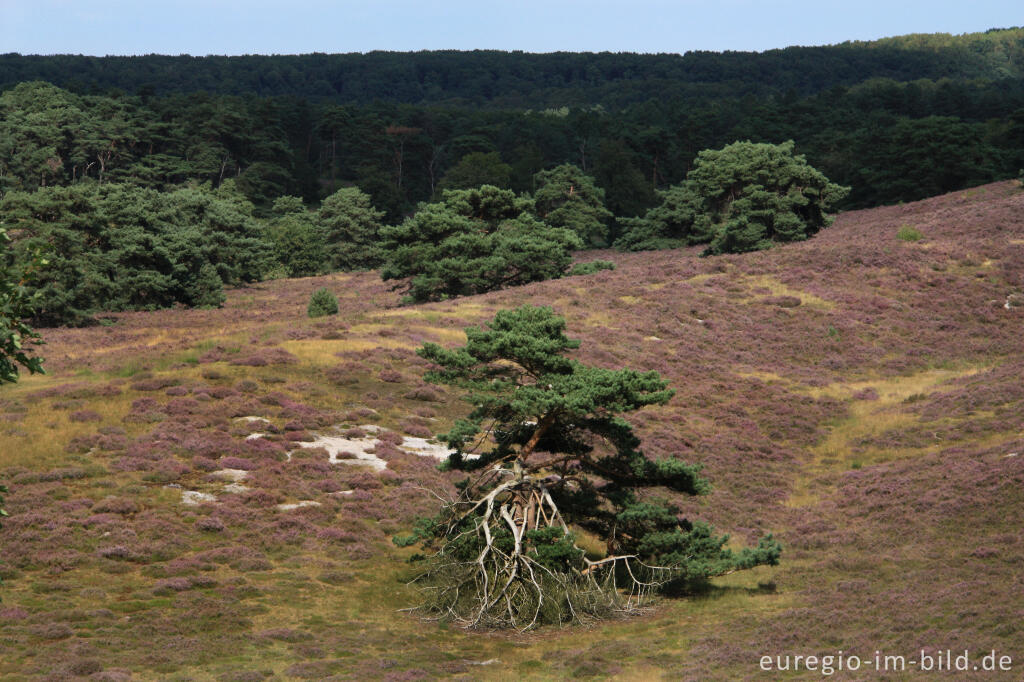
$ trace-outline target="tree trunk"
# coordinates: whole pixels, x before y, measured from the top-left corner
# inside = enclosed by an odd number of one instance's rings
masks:
[[[540,439],[549,428],[553,425],[557,414],[549,413],[538,422],[536,430],[528,441],[519,452],[519,462],[524,461],[533,451]]]

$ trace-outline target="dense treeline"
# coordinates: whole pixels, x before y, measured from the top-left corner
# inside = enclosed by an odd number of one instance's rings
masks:
[[[135,308],[182,303],[217,304],[220,285],[277,275],[303,276],[340,268],[396,266],[382,249],[384,233],[394,237],[440,210],[450,192],[487,187],[510,191],[534,207],[529,214],[551,228],[568,228],[587,245],[699,242],[713,233],[753,247],[793,231],[759,218],[753,224],[715,213],[713,225],[735,224],[731,231],[710,230],[686,217],[659,218],[674,188],[681,188],[703,150],[721,149],[737,141],[780,144],[792,139],[797,154],[848,194],[830,193],[832,207],[842,209],[912,200],[1015,175],[1024,165],[1024,28],[964,36],[908,36],[871,43],[746,53],[668,55],[471,52],[384,53],[279,57],[0,57],[0,227],[6,225],[16,242],[69,248],[65,279],[54,276],[40,313],[47,322],[80,321],[104,306]],[[238,215],[225,235],[182,207],[191,202]],[[148,249],[167,256],[137,283],[115,276]],[[242,275],[214,247],[237,237],[252,240],[239,248],[252,262]],[[783,199],[751,194],[761,214]],[[485,233],[499,242],[515,229],[494,224]],[[458,294],[462,286],[451,283],[422,297]],[[177,248],[181,230],[191,230],[187,248]],[[687,211],[701,202],[691,197],[676,203]],[[567,257],[560,252],[551,260],[563,271]],[[567,214],[562,197],[573,197]]]
[[[370,104],[377,100],[412,104],[479,105],[517,109],[595,105],[614,108],[658,98],[716,99],[724,95],[760,95],[791,90],[804,95],[873,78],[886,78],[902,81],[951,78],[960,80],[1012,78],[1024,75],[1020,59],[1024,49],[1024,30],[1011,29],[959,36],[944,34],[902,36],[869,43],[848,43],[825,47],[793,47],[762,52],[690,52],[685,54],[567,53],[538,54],[496,51],[439,51],[222,57],[162,56],[113,57],[0,55],[0,89],[28,80],[43,80],[80,92],[101,93],[113,88],[135,93],[165,94],[204,91],[235,95],[288,96],[329,100],[335,103]]]
[[[682,181],[699,151],[743,140],[779,143],[794,139],[798,151],[832,180],[853,188],[841,209],[912,200],[1017,174],[1024,165],[1024,79],[993,82],[919,81],[909,83],[875,80],[806,97],[731,98],[694,108],[669,101],[651,101],[616,113],[597,109],[563,109],[545,112],[450,109],[381,103],[370,106],[315,105],[300,99],[221,96],[197,93],[159,98],[122,95],[78,95],[45,83],[24,83],[0,95],[0,191],[70,184],[83,180],[124,181],[159,189],[193,180],[217,185],[231,177],[264,214],[278,196],[295,195],[314,203],[342,186],[359,186],[393,223],[444,188],[457,189],[489,184],[532,193],[537,172],[568,162],[594,176],[610,211],[621,218],[640,215],[657,202],[656,191]]]

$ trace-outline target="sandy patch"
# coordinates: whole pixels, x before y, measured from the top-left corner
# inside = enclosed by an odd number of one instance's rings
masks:
[[[380,441],[370,436],[359,438],[348,438],[336,436],[316,435],[313,441],[298,443],[303,448],[324,448],[328,453],[330,464],[366,465],[377,471],[383,471],[386,467],[387,462],[368,450],[373,450]]]
[[[321,506],[321,503],[313,500],[303,500],[295,503],[285,503],[276,505],[276,509],[279,511],[289,511],[302,508],[316,506]]]
[[[248,477],[249,473],[247,470],[239,469],[224,468],[211,473],[210,476],[217,479],[229,481],[237,483]]]
[[[209,503],[215,503],[217,500],[216,496],[198,491],[184,490],[186,491],[182,491],[182,504],[193,506]]]
[[[387,466],[387,462],[371,452],[382,442],[372,435],[383,430],[380,426],[365,423],[357,428],[370,435],[354,438],[321,434],[314,434],[314,441],[298,443],[301,448],[323,448],[328,452],[329,460],[331,464],[362,465],[368,466],[377,471],[383,471]],[[395,447],[410,454],[436,459],[440,461],[446,459],[453,451],[444,445],[424,438],[412,437],[404,437],[402,443]],[[468,454],[467,459],[476,457]]]

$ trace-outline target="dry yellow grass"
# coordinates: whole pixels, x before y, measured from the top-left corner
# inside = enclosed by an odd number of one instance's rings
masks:
[[[129,411],[133,397],[126,394],[83,400],[81,405],[68,409],[52,409],[52,399],[60,402],[60,398],[30,398],[33,392],[67,382],[67,379],[48,376],[33,376],[22,379],[18,385],[5,387],[0,392],[0,397],[22,403],[28,409],[18,422],[0,422],[0,466],[22,466],[34,469],[50,467],[66,466],[71,458],[62,447],[55,448],[54,443],[67,444],[75,437],[91,435],[101,426],[122,426],[122,419]],[[100,416],[100,421],[72,421],[70,415],[79,410],[87,410]]]
[[[380,312],[378,316],[386,318],[395,317],[425,319],[434,323],[444,316],[474,319],[492,317],[495,310],[493,306],[472,302],[462,302],[455,300],[441,303],[428,304],[414,308],[398,308]]]
[[[439,341],[457,344],[465,344],[467,339],[465,331],[461,329],[457,329],[437,327],[414,327],[415,331],[436,336]]]
[[[827,397],[842,399],[847,398],[865,389],[873,388],[878,393],[880,402],[885,403],[899,402],[913,395],[923,393],[951,380],[974,375],[984,370],[986,366],[976,365],[965,365],[960,367],[931,369],[911,375],[885,379],[834,383],[821,387],[807,388],[807,394],[814,398]]]
[[[773,296],[790,296],[798,298],[803,305],[830,310],[836,307],[834,303],[807,292],[789,286],[768,275],[762,275],[753,277],[744,277],[738,281],[751,288],[767,288]]]
[[[904,457],[916,456],[949,446],[948,442],[936,441],[935,446],[920,448],[862,448],[861,452],[853,453],[853,445],[917,423],[919,418],[908,410],[904,401],[914,395],[923,395],[952,380],[976,374],[984,369],[979,366],[966,366],[956,369],[933,369],[907,376],[882,380],[835,383],[822,387],[807,388],[802,392],[816,398],[826,397],[849,400],[855,393],[872,388],[878,395],[878,400],[856,400],[849,402],[848,417],[831,427],[825,439],[810,450],[811,460],[803,469],[803,474],[786,503],[790,506],[802,507],[819,501],[819,491],[814,490],[814,482],[831,472],[847,470],[855,465],[867,465]]]
[[[758,371],[751,370],[753,371],[736,372],[736,376],[743,378],[752,378],[757,379],[766,383],[780,383],[792,386],[792,382],[788,379],[774,372]]]
[[[338,362],[337,353],[341,352],[371,350],[376,348],[393,349],[397,348],[414,349],[418,345],[401,339],[385,337],[370,338],[349,338],[334,340],[296,340],[283,342],[279,345],[297,357],[301,362],[319,366],[334,364]]]
[[[341,339],[309,339],[285,341],[279,345],[300,359],[301,363],[319,366],[327,366],[338,362],[337,353],[370,350],[378,348],[416,350],[421,344],[407,340],[409,339],[382,335],[392,325],[376,323],[360,323],[349,328]],[[431,337],[439,343],[454,344],[466,343],[465,332],[461,329],[421,325],[406,327],[406,331]]]
[[[583,324],[590,327],[596,327],[612,329],[620,329],[613,324],[614,317],[609,313],[602,311],[594,311],[589,313],[583,321]]]

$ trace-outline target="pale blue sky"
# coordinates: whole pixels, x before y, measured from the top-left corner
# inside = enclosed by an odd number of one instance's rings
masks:
[[[372,50],[479,49],[523,50],[528,52],[577,51],[684,52],[691,50],[763,50],[794,45],[818,45],[912,33],[963,33],[1024,24],[1024,6],[1019,1],[867,0],[634,0],[630,2],[603,0],[546,0],[486,1],[446,0],[0,0],[0,53],[117,55],[134,54],[287,54],[317,52],[364,52]]]

